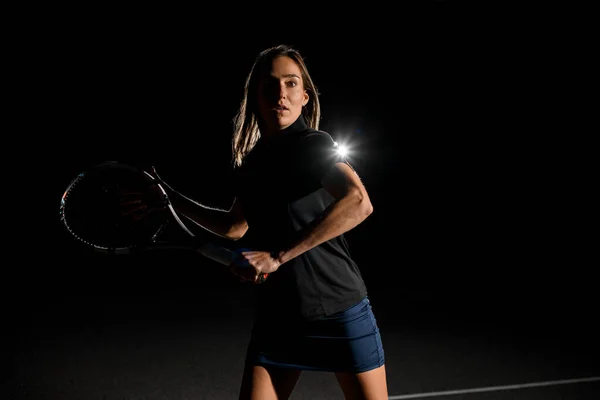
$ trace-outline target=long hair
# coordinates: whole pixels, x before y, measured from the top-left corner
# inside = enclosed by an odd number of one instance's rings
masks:
[[[288,45],[283,44],[262,50],[258,55],[245,82],[243,98],[234,120],[234,131],[232,141],[233,163],[235,168],[241,166],[245,157],[256,144],[261,135],[259,130],[258,119],[259,112],[258,105],[258,88],[260,80],[270,73],[273,59],[282,56],[290,57],[299,67],[304,88],[309,93],[309,102],[302,108],[302,113],[309,128],[318,129],[321,116],[320,105],[317,89],[309,73],[304,60],[299,51]]]

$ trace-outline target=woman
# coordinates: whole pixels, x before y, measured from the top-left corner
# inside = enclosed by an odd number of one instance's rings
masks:
[[[232,143],[234,170],[235,200],[230,210],[217,210],[202,206],[173,191],[167,193],[175,209],[214,234],[233,240],[243,239],[252,249],[241,253],[251,268],[233,264],[230,271],[244,281],[259,283],[257,315],[248,348],[239,399],[288,399],[302,370],[329,371],[334,373],[347,399],[388,399],[383,350],[380,335],[359,269],[350,255],[343,234],[363,222],[373,211],[369,196],[356,172],[336,151],[335,143],[327,133],[319,131],[320,107],[318,93],[300,53],[290,46],[280,45],[261,51],[246,80],[244,96],[237,115]]]

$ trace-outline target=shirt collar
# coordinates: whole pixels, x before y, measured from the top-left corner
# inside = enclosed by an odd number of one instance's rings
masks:
[[[293,134],[294,134],[305,131],[308,127],[305,120],[303,115],[301,114],[300,114],[296,121],[286,128],[281,131],[282,134],[286,136]]]

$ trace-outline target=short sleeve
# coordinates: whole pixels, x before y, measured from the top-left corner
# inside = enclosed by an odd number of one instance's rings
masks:
[[[304,153],[304,158],[309,175],[311,179],[320,182],[336,163],[341,162],[346,163],[347,161],[337,149],[337,144],[330,135],[325,132],[317,131],[306,136],[303,143]]]

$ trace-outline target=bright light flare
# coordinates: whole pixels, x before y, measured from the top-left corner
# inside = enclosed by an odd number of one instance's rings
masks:
[[[334,144],[336,148],[337,153],[341,155],[342,157],[346,157],[349,153],[349,148],[348,146],[343,144],[338,144],[340,143],[336,142]]]

